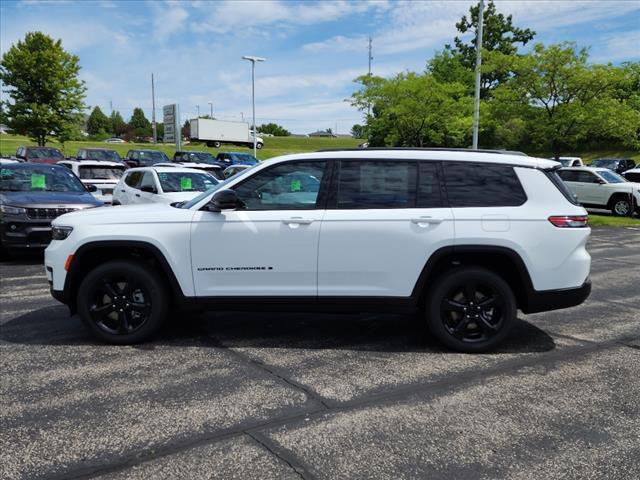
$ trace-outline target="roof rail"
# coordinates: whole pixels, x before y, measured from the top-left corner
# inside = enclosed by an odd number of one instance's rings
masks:
[[[396,150],[423,151],[448,151],[474,153],[484,153],[505,154],[523,156],[528,156],[526,153],[518,151],[503,150],[483,149],[457,148],[431,147],[369,147],[365,148],[348,148],[326,149],[319,150],[316,152],[357,151],[365,151],[369,150],[378,151],[392,151]]]

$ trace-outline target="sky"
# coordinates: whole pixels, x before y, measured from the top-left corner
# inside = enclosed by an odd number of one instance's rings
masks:
[[[39,30],[61,40],[65,49],[79,56],[87,92],[86,104],[110,113],[112,105],[128,121],[134,107],[142,107],[151,119],[151,73],[155,79],[157,120],[161,121],[163,104],[179,103],[182,120],[209,112],[211,101],[215,118],[231,120],[251,119],[251,65],[240,57],[249,54],[267,58],[256,66],[256,124],[275,122],[298,134],[328,128],[347,134],[354,123],[362,123],[363,115],[346,101],[357,88],[353,79],[368,72],[368,35],[373,39],[372,73],[386,77],[402,71],[423,71],[427,60],[456,37],[455,23],[467,12],[472,1],[296,1],[277,0],[245,1],[103,0],[0,0],[0,53],[4,53],[27,32]],[[497,11],[512,15],[515,26],[536,30],[535,42],[550,44],[569,40],[589,49],[591,62],[618,64],[625,61],[640,61],[640,0],[617,1],[545,0],[509,1],[496,0]]]

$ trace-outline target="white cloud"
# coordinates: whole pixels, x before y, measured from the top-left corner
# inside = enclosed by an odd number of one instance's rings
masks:
[[[604,51],[595,55],[590,60],[596,63],[605,62],[612,62],[636,60],[640,58],[640,30],[632,31],[606,35],[603,39],[604,47]]]
[[[153,12],[154,40],[162,42],[175,33],[184,32],[186,28],[185,23],[190,14],[179,2],[168,1],[161,3],[151,3]]]

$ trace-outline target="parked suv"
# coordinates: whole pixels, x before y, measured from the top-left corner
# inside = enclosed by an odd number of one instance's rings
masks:
[[[144,149],[138,149],[136,150],[129,150],[124,159],[125,163],[131,167],[145,167],[164,162],[171,162],[164,152],[158,150]]]
[[[22,161],[36,163],[54,164],[64,159],[63,154],[58,149],[50,147],[22,146],[16,150],[16,158]]]
[[[593,161],[590,166],[592,167],[605,168],[613,171],[620,174],[626,171],[635,167],[635,163],[632,159],[610,158],[601,158]]]
[[[111,204],[114,188],[124,173],[127,167],[120,162],[84,160],[85,161],[69,160],[59,161],[58,164],[68,168],[87,186],[94,186],[91,190],[95,197],[106,204]]]
[[[632,169],[626,171],[621,175],[625,177],[626,181],[627,180],[630,182],[640,183],[640,165],[638,165]]]
[[[557,162],[509,154],[463,151],[368,149],[282,156],[260,163],[183,204],[135,206],[64,215],[55,221],[55,228],[67,232],[65,240],[59,237],[46,250],[45,265],[53,296],[78,313],[89,331],[104,341],[121,344],[143,341],[156,331],[174,309],[245,310],[249,309],[416,312],[443,344],[460,351],[475,352],[493,348],[507,336],[516,319],[517,309],[530,313],[574,306],[584,301],[590,293],[587,212],[578,204],[557,175]]]
[[[564,168],[559,171],[559,175],[575,195],[578,201],[587,208],[597,208],[611,210],[612,214],[618,216],[626,216],[631,214],[633,208],[638,208],[640,201],[639,184],[630,182],[616,173],[606,168],[579,167]]]
[[[77,151],[76,158],[78,160],[89,160],[106,161],[110,161],[119,162],[124,164],[119,154],[115,151],[110,149],[100,148],[82,148]]]
[[[102,202],[95,199],[76,176],[62,166],[31,163],[17,163],[0,160],[0,252],[15,250],[42,250],[51,240],[51,221],[58,216],[71,211],[101,206]]]

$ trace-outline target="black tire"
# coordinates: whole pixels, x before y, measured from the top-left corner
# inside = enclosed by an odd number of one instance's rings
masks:
[[[623,196],[616,196],[611,202],[611,211],[614,216],[631,216],[632,208],[630,198]]]
[[[83,323],[92,335],[105,342],[113,344],[134,344],[146,340],[158,330],[166,319],[168,306],[166,289],[156,273],[136,262],[122,260],[105,263],[95,268],[83,279],[77,295],[77,309]]]
[[[259,142],[257,142],[256,145],[256,149],[260,150],[261,149],[263,148],[263,144]]]
[[[220,148],[221,146],[221,142],[217,141],[213,141],[215,142],[212,142],[212,146],[215,148]]]
[[[461,267],[445,273],[433,283],[433,290],[429,292],[426,302],[427,327],[432,334],[447,347],[460,352],[473,353],[491,350],[504,340],[515,323],[517,312],[517,307],[515,297],[509,285],[498,274],[479,267]]]

